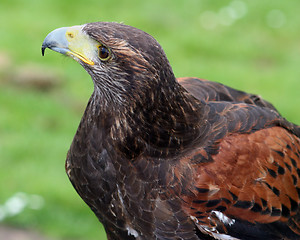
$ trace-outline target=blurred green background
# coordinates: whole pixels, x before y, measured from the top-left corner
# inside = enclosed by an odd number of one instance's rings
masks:
[[[56,239],[105,239],[105,233],[93,214],[85,205],[74,191],[64,171],[65,157],[93,87],[89,76],[76,62],[51,51],[46,51],[46,57],[41,57],[40,47],[46,35],[55,28],[81,24],[94,21],[113,21],[120,22],[140,28],[154,36],[164,48],[177,77],[195,76],[223,83],[235,88],[258,94],[271,101],[288,120],[300,124],[300,17],[299,13],[300,2],[295,0],[285,1],[263,0],[229,0],[216,1],[208,0],[155,0],[147,1],[131,0],[127,1],[107,0],[42,0],[1,0],[0,5],[0,224],[10,225],[34,230]]]

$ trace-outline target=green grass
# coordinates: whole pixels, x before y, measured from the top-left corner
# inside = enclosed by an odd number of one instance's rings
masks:
[[[2,51],[10,58],[12,63],[0,68],[0,205],[17,192],[41,195],[45,201],[44,207],[40,210],[25,209],[23,213],[5,219],[5,223],[21,227],[30,228],[61,239],[105,239],[104,231],[91,212],[80,199],[73,189],[64,171],[64,162],[67,151],[74,135],[86,103],[92,91],[92,83],[87,73],[75,62],[50,51],[46,51],[46,57],[41,58],[40,47],[45,36],[52,30],[59,27],[81,24],[93,21],[113,21],[122,22],[140,28],[154,36],[161,44],[165,50],[177,77],[194,76],[220,82],[239,89],[259,94],[273,103],[286,118],[295,123],[300,123],[300,88],[299,84],[300,70],[299,66],[300,60],[299,30],[300,22],[299,10],[300,2],[293,0],[287,2],[281,1],[261,0],[244,1],[247,9],[245,16],[228,26],[219,23],[212,29],[205,28],[202,22],[212,24],[214,19],[204,22],[203,14],[208,11],[214,16],[240,1],[185,0],[120,1],[114,0],[72,1],[2,0],[0,4],[0,57]],[[33,88],[26,88],[10,81],[12,75],[22,66],[33,63],[60,76],[61,82],[57,87],[48,92],[38,91]],[[283,25],[279,28],[271,28],[267,22],[270,11],[278,9],[284,14]]]

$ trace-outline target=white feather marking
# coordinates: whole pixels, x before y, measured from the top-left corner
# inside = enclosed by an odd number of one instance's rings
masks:
[[[138,232],[132,228],[127,225],[126,228],[128,232],[128,235],[133,235],[136,239],[139,235]]]
[[[138,232],[127,224],[126,225],[126,229],[128,233],[128,235],[131,235],[135,237],[135,238],[139,237],[139,236]],[[119,199],[121,203],[123,209],[125,210],[124,200],[123,199],[121,191],[118,184],[117,183],[118,195]]]
[[[123,208],[124,210],[125,208],[124,201],[123,200],[121,191],[118,184],[117,183],[118,195],[119,199]]]
[[[234,224],[235,223],[235,219],[231,219],[229,218],[221,212],[217,211],[212,211],[212,213],[214,213],[219,220],[225,224],[230,226]]]
[[[195,223],[199,230],[203,233],[211,236],[216,239],[221,240],[241,240],[237,238],[236,238],[226,234],[220,234],[216,228],[217,227],[211,227],[204,225],[199,224],[199,222],[197,218],[193,216],[190,216],[190,217]],[[212,211],[212,213],[214,213],[219,220],[225,224],[231,225],[235,223],[235,220],[229,218],[222,213],[218,211]],[[209,219],[211,218],[209,217],[208,217]]]

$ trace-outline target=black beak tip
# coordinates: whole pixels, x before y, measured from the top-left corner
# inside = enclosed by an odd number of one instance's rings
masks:
[[[45,55],[45,51],[46,47],[44,46],[41,47],[42,55],[43,57]]]

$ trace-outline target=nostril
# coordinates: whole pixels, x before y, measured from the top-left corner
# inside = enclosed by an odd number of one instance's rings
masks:
[[[74,38],[74,34],[72,33],[67,33],[67,36],[71,38]]]

